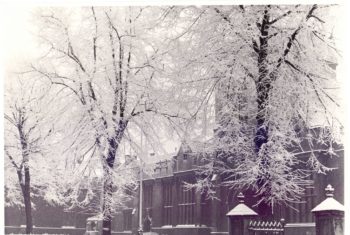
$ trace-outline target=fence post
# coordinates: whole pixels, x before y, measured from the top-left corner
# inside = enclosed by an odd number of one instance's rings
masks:
[[[333,198],[334,194],[334,188],[329,184],[325,189],[327,198],[312,210],[315,216],[316,230],[316,235],[344,235],[343,229],[344,217],[344,206],[337,201]]]
[[[231,210],[226,214],[229,220],[229,235],[248,235],[248,228],[249,220],[257,216],[258,214],[244,204],[244,196],[241,192],[237,197],[239,200],[239,204]]]

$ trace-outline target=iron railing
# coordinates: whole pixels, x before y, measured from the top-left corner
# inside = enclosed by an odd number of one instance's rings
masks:
[[[251,220],[249,223],[248,227],[249,235],[284,235],[284,219],[279,220],[281,221],[275,220],[271,221],[255,220]]]

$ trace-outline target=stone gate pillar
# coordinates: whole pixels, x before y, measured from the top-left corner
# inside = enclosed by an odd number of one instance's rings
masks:
[[[344,206],[337,201],[333,198],[334,194],[334,188],[329,184],[325,189],[327,198],[312,210],[312,214],[313,212],[315,217],[316,231],[317,235],[344,235]]]
[[[249,220],[257,216],[258,214],[254,211],[244,204],[244,195],[240,192],[238,196],[237,196],[239,200],[239,204],[226,214],[229,220],[229,235],[248,235],[248,228]]]

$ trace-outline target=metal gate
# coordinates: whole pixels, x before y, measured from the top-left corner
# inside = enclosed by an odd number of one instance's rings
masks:
[[[248,227],[249,235],[284,235],[284,221],[283,219],[280,221],[275,220],[271,221],[253,220],[252,219],[249,223]]]

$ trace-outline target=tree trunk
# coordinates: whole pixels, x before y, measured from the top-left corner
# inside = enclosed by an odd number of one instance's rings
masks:
[[[119,121],[117,130],[113,138],[108,139],[108,154],[106,159],[103,156],[104,162],[103,168],[104,172],[104,176],[103,197],[102,208],[103,212],[102,235],[111,235],[112,215],[112,210],[113,202],[112,204],[113,185],[112,172],[114,167],[116,156],[117,151],[123,135],[126,128],[128,124],[128,121]]]
[[[25,209],[26,221],[26,234],[28,234],[32,233],[33,228],[32,217],[31,198],[30,187],[30,176],[29,167],[24,167],[25,179],[24,190],[23,194],[24,198]]]
[[[32,233],[33,228],[32,217],[31,203],[30,188],[30,174],[29,169],[28,167],[24,167],[24,183],[23,180],[22,170],[17,170],[17,172],[18,178],[22,193],[24,201],[25,210],[26,228],[26,234],[28,234]]]
[[[109,145],[109,149],[107,158],[105,160],[103,170],[104,168],[104,174],[103,197],[103,202],[102,208],[103,212],[102,233],[102,235],[111,235],[112,213],[112,205],[113,207],[112,198],[113,186],[112,173],[115,161],[116,153],[118,147],[118,143],[115,138],[112,138],[108,141]]]
[[[111,233],[112,225],[111,227],[112,221],[112,207],[111,209],[112,203],[111,204],[112,196],[112,181],[110,177],[111,176],[106,176],[104,183],[103,192],[103,207],[102,205],[103,213],[102,231],[102,235],[111,235]]]
[[[268,97],[267,89],[263,87],[263,91],[259,90],[258,95],[258,109],[258,113],[256,118],[257,122],[257,128],[255,136],[255,140],[256,158],[259,154],[261,152],[261,148],[264,144],[268,142],[268,127],[265,121],[265,108]],[[270,164],[268,154],[262,154],[260,160],[260,172],[265,172],[259,175],[257,180],[257,184],[258,188],[264,187],[267,192],[259,196],[256,200],[260,200],[269,195],[269,184],[266,184],[266,181],[269,177],[268,173],[268,169]],[[271,206],[264,201],[260,201],[262,202],[258,206],[258,214],[263,217],[267,217],[272,215],[272,211]]]
[[[269,24],[269,14],[268,10],[269,6],[267,6],[264,13],[263,19],[261,25],[261,35],[259,39],[260,43],[260,47],[258,53],[258,62],[259,76],[256,85],[257,98],[258,112],[256,116],[256,123],[257,127],[254,140],[255,144],[255,149],[257,159],[262,146],[268,142],[268,127],[266,123],[266,108],[268,103],[269,93],[271,89],[271,79],[269,78],[267,65],[268,65],[267,57],[268,53],[268,46]],[[259,175],[257,179],[257,185],[259,189],[263,187],[268,191],[260,196],[256,200],[260,200],[268,196],[269,190],[269,184],[265,185],[266,181],[269,177],[268,173]],[[271,206],[264,201],[260,201],[262,202],[258,206],[258,215],[265,218],[272,215]],[[269,166],[269,157],[267,154],[263,154],[261,157],[259,165],[260,165],[260,172],[269,172],[266,170]]]
[[[111,224],[112,220],[111,221],[111,216],[108,217],[110,218],[105,218],[103,219],[102,228],[103,228],[102,235],[111,235],[111,226],[112,228]]]
[[[32,233],[33,226],[32,221],[31,199],[30,186],[30,173],[29,162],[28,145],[28,141],[25,134],[23,132],[23,121],[22,119],[22,123],[18,125],[17,126],[20,138],[22,152],[23,166],[22,166],[24,170],[24,183],[23,181],[22,172],[22,168],[17,171],[18,176],[23,196],[25,208],[26,224],[26,233],[28,234]],[[22,115],[21,118],[23,118]]]

